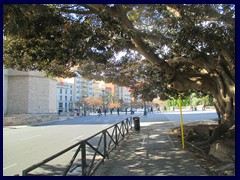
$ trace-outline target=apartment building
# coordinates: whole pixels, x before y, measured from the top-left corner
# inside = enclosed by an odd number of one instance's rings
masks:
[[[88,80],[84,78],[80,75],[78,75],[78,76],[74,78],[74,92],[75,92],[74,96],[75,102],[82,102],[84,98],[88,98],[86,97],[92,98],[93,96],[93,82],[92,80]]]
[[[115,96],[116,96],[125,103],[129,103],[130,104],[131,102],[131,98],[132,100],[131,96],[130,89],[126,87],[120,86],[115,85],[114,90]]]
[[[103,81],[99,81],[93,80],[93,87],[92,85],[93,89],[93,96],[91,97],[95,98],[99,98],[101,99],[104,93],[106,86],[105,87],[105,82]]]
[[[61,112],[66,113],[74,110],[74,84],[72,80],[72,82],[67,79],[62,79],[58,81],[57,86],[57,108],[59,113]]]

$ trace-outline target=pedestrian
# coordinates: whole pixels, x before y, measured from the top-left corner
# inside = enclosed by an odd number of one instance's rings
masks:
[[[164,112],[168,111],[166,110],[166,106],[164,106]]]
[[[127,106],[125,109],[126,115],[127,113]]]
[[[204,112],[206,110],[206,106],[204,102],[202,109]]]
[[[101,109],[99,107],[98,112],[98,116],[102,115],[101,114]]]
[[[133,106],[132,110],[132,114],[136,113],[135,112],[135,108]]]
[[[152,114],[153,112],[153,108],[152,106],[150,110],[151,112]]]
[[[117,110],[118,116],[119,114],[120,109],[118,107]]]
[[[105,107],[104,109],[104,113],[106,117],[106,115],[107,111]]]
[[[110,114],[112,114],[113,110],[113,108],[110,108]]]

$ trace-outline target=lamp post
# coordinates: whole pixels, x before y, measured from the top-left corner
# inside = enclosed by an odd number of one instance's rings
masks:
[[[81,104],[83,104],[83,108],[84,116],[86,116],[86,112],[84,98],[88,97],[86,96],[88,95],[83,95],[82,98],[83,103]]]
[[[146,106],[146,101],[144,101],[144,115],[146,116],[147,115]]]
[[[105,109],[105,90],[102,90],[102,95],[103,105],[103,109]]]

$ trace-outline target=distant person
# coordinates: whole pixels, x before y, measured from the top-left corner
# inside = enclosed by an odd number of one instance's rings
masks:
[[[120,109],[118,107],[117,110],[118,116],[119,114]]]
[[[132,108],[132,114],[136,113],[135,112],[135,108]]]
[[[98,112],[98,116],[101,116],[101,109],[99,107]]]
[[[125,108],[125,112],[127,115],[127,108]]]
[[[105,107],[104,112],[104,113],[106,117],[107,110]]]
[[[152,114],[153,112],[153,108],[152,106],[150,110],[151,112]]]
[[[204,112],[206,110],[206,106],[204,102],[202,109]]]
[[[165,105],[164,108],[164,112],[167,112],[167,109]]]
[[[110,114],[112,114],[113,110],[113,108],[110,108]]]

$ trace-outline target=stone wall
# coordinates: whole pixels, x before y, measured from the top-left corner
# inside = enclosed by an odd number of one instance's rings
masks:
[[[7,99],[8,95],[8,69],[3,69],[3,78],[4,76],[3,81],[3,114],[6,114],[7,113],[7,109],[8,103],[7,104],[8,100],[7,102],[8,97]]]
[[[4,114],[11,114],[46,113],[57,113],[56,86],[57,82],[55,80],[44,77],[42,73],[37,71],[23,72],[10,69],[6,71],[4,79]]]
[[[27,76],[8,76],[8,84],[7,109],[7,114],[22,113],[28,113],[28,100],[29,87],[28,89],[29,83],[29,77]]]
[[[4,126],[8,126],[25,125],[29,125],[37,123],[47,122],[60,119],[58,114],[12,114],[14,115],[9,115],[4,117],[3,124]]]

